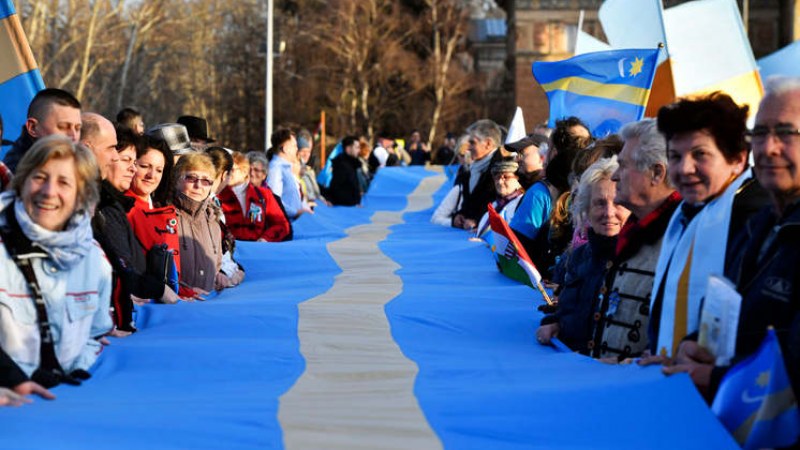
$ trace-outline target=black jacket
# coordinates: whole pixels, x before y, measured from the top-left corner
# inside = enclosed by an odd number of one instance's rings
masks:
[[[361,191],[358,172],[361,168],[361,164],[360,160],[345,153],[342,153],[332,160],[332,179],[326,197],[333,205],[353,206],[358,205],[361,200]]]
[[[727,277],[735,282],[742,299],[737,335],[735,356],[732,365],[757,351],[765,336],[768,326],[773,326],[779,339],[785,365],[795,393],[800,392],[800,202],[794,202],[780,218],[776,216],[772,207],[765,208],[748,223],[734,241],[733,248],[738,249],[732,261],[731,267],[726,273]],[[714,368],[710,389],[715,392],[727,367]],[[774,241],[761,250],[774,227]]]
[[[28,380],[26,375],[8,355],[0,348],[0,387],[12,388]]]
[[[112,300],[114,308],[113,318],[118,329],[126,331],[135,331],[133,324],[131,294],[144,299],[158,299],[163,296],[165,284],[157,278],[146,274],[146,262],[144,249],[134,235],[126,214],[133,206],[135,200],[116,190],[109,182],[104,180],[101,185],[100,201],[92,221],[93,235],[105,252],[112,266],[114,273],[114,294]]]
[[[13,172],[16,172],[17,165],[24,155],[33,144],[34,140],[28,133],[26,128],[23,125],[22,132],[17,140],[13,144],[11,148],[5,156],[3,160],[4,164]]]
[[[493,178],[491,174],[491,166],[502,159],[502,153],[497,149],[492,156],[490,161],[483,172],[480,173],[479,179],[472,192],[469,191],[471,172],[468,170],[460,171],[456,179],[455,184],[461,185],[461,197],[462,195],[461,207],[456,213],[456,215],[460,214],[464,217],[478,223],[482,217],[488,210],[488,205],[496,199],[496,194]]]

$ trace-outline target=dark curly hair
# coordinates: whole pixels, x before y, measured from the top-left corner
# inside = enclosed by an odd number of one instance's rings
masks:
[[[679,134],[705,130],[709,132],[723,155],[728,162],[733,162],[744,152],[749,150],[745,139],[747,114],[749,109],[747,105],[741,106],[737,105],[730,96],[718,91],[705,96],[682,99],[673,104],[662,107],[658,112],[657,121],[658,130],[666,137],[668,150],[670,140]]]

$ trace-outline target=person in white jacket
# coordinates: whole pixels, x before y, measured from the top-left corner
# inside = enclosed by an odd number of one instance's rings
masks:
[[[112,286],[111,266],[92,235],[90,217],[99,197],[99,170],[90,150],[62,136],[50,136],[37,141],[20,161],[10,190],[0,194],[0,229],[4,238],[0,250],[0,346],[24,373],[47,388],[62,381],[89,378],[88,370],[103,349],[96,339],[110,331],[113,325],[109,312]],[[37,312],[35,295],[21,270],[12,258],[12,252],[20,259],[30,260],[45,308],[48,327]],[[54,365],[59,367],[66,378],[51,378]],[[47,349],[53,347],[57,364],[47,357]],[[52,337],[52,347],[43,342],[42,335]],[[49,374],[45,381],[40,377]]]

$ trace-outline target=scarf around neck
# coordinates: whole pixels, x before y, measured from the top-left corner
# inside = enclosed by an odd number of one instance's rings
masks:
[[[70,269],[80,262],[91,250],[94,243],[91,227],[90,217],[83,211],[74,213],[67,223],[64,231],[54,231],[48,230],[35,223],[26,212],[23,202],[12,192],[5,192],[0,197],[0,209],[4,210],[13,204],[13,212],[23,234],[34,244],[48,254],[54,266],[61,270],[66,270]]]

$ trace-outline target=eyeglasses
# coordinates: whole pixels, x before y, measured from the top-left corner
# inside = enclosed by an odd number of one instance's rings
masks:
[[[183,175],[183,179],[190,184],[195,184],[199,182],[202,187],[209,187],[213,185],[213,180],[206,178],[200,178],[199,176],[192,174]]]
[[[796,136],[800,136],[800,129],[796,129],[790,125],[778,125],[774,127],[759,125],[748,132],[748,135],[751,136],[754,143],[762,144],[767,140],[768,136],[773,135],[783,143],[789,145]]]

